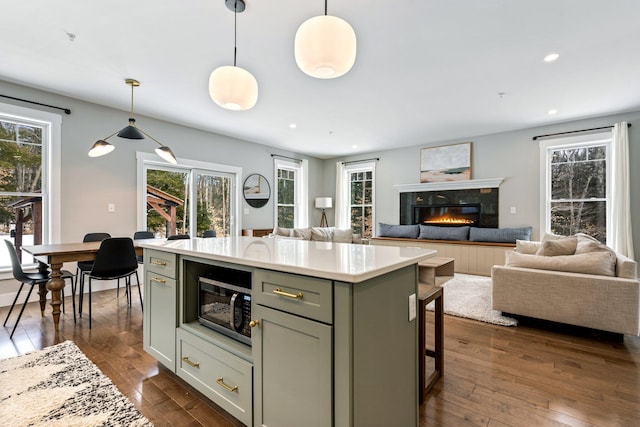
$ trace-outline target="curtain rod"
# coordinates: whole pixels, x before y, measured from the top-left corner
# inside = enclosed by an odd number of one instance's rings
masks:
[[[372,158],[368,159],[364,159],[360,160],[348,161],[342,162],[343,165],[354,163],[357,163],[369,161],[378,161],[381,159],[377,158]]]
[[[286,159],[293,160],[297,162],[302,162],[302,160],[300,159],[290,157],[277,154],[271,154],[271,157],[277,157]]]
[[[42,103],[37,102],[19,98],[14,97],[0,94],[0,97],[6,98],[14,100],[28,103],[32,104],[46,107],[60,110],[64,111],[67,115],[71,114],[71,110],[67,108],[59,107]]]
[[[562,132],[550,134],[541,135],[535,136],[532,138],[535,142],[538,138],[542,138],[561,135],[577,133],[597,130],[610,129],[614,127],[613,124],[612,126],[608,126],[592,128],[579,130]],[[629,129],[632,126],[631,123],[627,123]]]

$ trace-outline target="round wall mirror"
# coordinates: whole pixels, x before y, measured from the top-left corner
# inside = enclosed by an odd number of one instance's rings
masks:
[[[270,187],[266,178],[259,174],[252,174],[247,176],[244,182],[243,187],[244,199],[249,205],[255,208],[263,207],[268,201],[270,197]]]

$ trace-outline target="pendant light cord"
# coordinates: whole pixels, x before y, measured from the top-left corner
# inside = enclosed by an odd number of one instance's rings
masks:
[[[327,14],[327,0],[325,0],[325,17]]]
[[[235,1],[234,12],[234,67],[236,66],[237,46],[237,10],[238,4],[237,0]]]

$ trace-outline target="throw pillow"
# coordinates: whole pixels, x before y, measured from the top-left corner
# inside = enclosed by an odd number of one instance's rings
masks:
[[[517,240],[530,240],[532,227],[506,228],[486,228],[470,227],[469,238],[470,241],[485,242],[512,243],[516,243]]]
[[[607,252],[595,252],[576,255],[572,255],[548,257],[543,257],[535,255],[522,254],[515,252],[506,252],[506,260],[505,265],[513,267],[569,272],[595,275],[610,276],[615,276],[615,268],[616,258]]]
[[[334,227],[311,227],[311,241],[332,241],[334,233]]]
[[[438,240],[451,240],[460,241],[468,239],[469,231],[469,226],[452,227],[434,226],[424,225],[420,224],[420,233],[418,237],[419,239]]]
[[[420,229],[418,224],[412,225],[392,225],[381,223],[379,223],[378,231],[377,236],[380,237],[412,238],[414,239],[418,238],[419,233]]]
[[[546,239],[542,241],[539,248],[535,254],[539,256],[555,256],[572,255],[576,252],[577,242],[577,238],[573,236],[569,237],[565,237],[558,239],[554,240],[550,240]]]
[[[352,243],[353,241],[353,233],[352,229],[335,229],[334,232],[333,238],[333,242],[340,243]]]
[[[601,251],[612,251],[614,250],[603,244],[593,237],[583,233],[576,233],[577,245],[576,254],[592,252]]]
[[[292,236],[292,232],[293,230],[291,228],[275,227],[272,233],[275,236],[281,236],[290,237]]]
[[[309,228],[301,228],[297,229],[293,229],[293,235],[296,237],[301,237],[303,241],[304,240],[311,240],[311,229]]]
[[[534,255],[540,246],[540,242],[538,242],[516,239],[516,246],[515,251],[524,254],[529,254]]]

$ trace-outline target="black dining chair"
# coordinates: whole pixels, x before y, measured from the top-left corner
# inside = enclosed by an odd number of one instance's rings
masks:
[[[3,324],[5,326],[13,310],[25,284],[29,284],[30,288],[28,292],[10,335],[11,339],[21,318],[30,296],[33,290],[34,286],[47,283],[50,279],[50,274],[41,272],[27,273],[23,271],[21,263],[18,258],[16,250],[14,246],[9,240],[5,240],[6,245],[10,255],[12,267],[13,278],[21,283]],[[61,270],[61,278],[64,280],[71,279],[72,293],[74,288],[73,274],[66,270]],[[64,299],[64,287],[61,291],[62,307],[63,313],[65,312]],[[75,305],[75,298],[72,298],[73,305],[74,323],[76,322]]]
[[[141,308],[143,308],[143,303],[139,279],[137,272],[138,267],[133,240],[128,237],[122,237],[118,238],[107,238],[102,241],[91,270],[88,275],[89,281],[88,287],[89,301],[89,326],[91,329],[92,323],[91,317],[92,283],[93,280],[109,280],[125,278],[126,293],[128,305],[131,306],[131,276],[135,274],[137,282]]]
[[[186,239],[190,239],[190,236],[187,234],[178,234],[171,236],[167,237],[167,240],[175,240]]]
[[[217,237],[216,231],[214,230],[208,230],[204,232],[202,237],[205,238],[212,238]]]
[[[81,261],[77,263],[76,276],[76,282],[74,286],[74,299],[75,297],[75,291],[79,290],[79,296],[78,311],[81,317],[82,312],[85,277],[92,269],[94,261]],[[84,235],[83,242],[99,242],[112,236],[108,233],[96,232],[98,233],[89,233]],[[78,278],[81,286],[78,289]],[[118,294],[119,292],[119,280],[118,282]]]
[[[136,240],[147,239],[151,239],[155,238],[155,234],[153,232],[149,231],[135,231],[133,239]],[[144,262],[143,260],[143,256],[141,255],[136,257],[138,258],[137,259],[138,263],[142,264]]]

